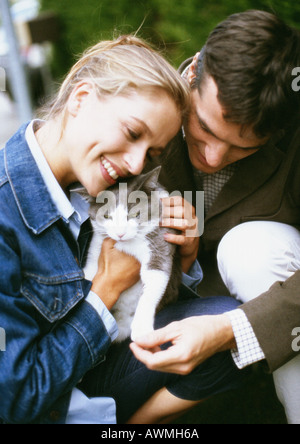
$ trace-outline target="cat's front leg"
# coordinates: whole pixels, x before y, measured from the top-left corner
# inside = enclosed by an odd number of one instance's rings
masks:
[[[94,278],[98,270],[98,262],[103,242],[104,239],[103,236],[94,233],[94,234],[91,241],[85,265],[83,270],[85,275],[85,279],[92,281]]]
[[[85,279],[92,281],[96,275],[98,268],[97,264],[98,266],[97,258],[90,258],[92,259],[88,260],[84,268]]]
[[[154,320],[157,307],[163,296],[167,287],[169,277],[165,272],[158,270],[149,270],[145,271],[141,270],[141,278],[143,285],[143,292],[140,298],[131,326],[131,338],[134,342],[139,337],[143,336],[154,330]]]

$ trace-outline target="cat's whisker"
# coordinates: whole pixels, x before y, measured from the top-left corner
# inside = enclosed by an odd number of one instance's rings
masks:
[[[106,230],[104,228],[97,225],[98,226],[94,226],[92,230],[88,233],[106,234]]]

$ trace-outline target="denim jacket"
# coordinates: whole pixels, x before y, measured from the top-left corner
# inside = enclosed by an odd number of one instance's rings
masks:
[[[65,423],[71,392],[87,371],[99,364],[103,359],[111,341],[103,323],[97,312],[85,299],[91,289],[91,283],[85,280],[80,263],[80,255],[77,242],[75,242],[51,198],[25,140],[25,124],[10,140],[0,154],[0,327],[5,333],[5,350],[0,351],[0,417],[4,423]]]

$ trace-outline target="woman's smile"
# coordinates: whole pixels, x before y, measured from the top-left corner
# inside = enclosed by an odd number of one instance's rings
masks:
[[[115,164],[113,168],[111,161],[110,163],[104,156],[101,156],[100,160],[100,164],[101,170],[105,180],[111,185],[115,185],[117,181],[120,176],[121,175],[117,173]]]

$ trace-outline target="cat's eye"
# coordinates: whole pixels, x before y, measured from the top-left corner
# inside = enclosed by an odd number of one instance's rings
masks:
[[[133,219],[141,217],[140,216],[140,211],[134,213],[130,213],[128,217],[130,218],[128,219]]]
[[[109,213],[108,215],[107,213],[103,215],[104,219],[109,219],[110,218]]]

